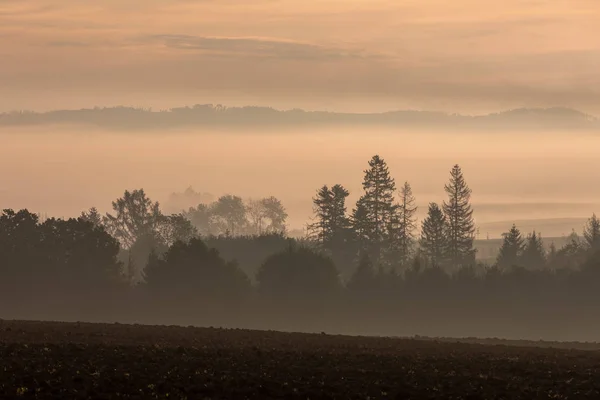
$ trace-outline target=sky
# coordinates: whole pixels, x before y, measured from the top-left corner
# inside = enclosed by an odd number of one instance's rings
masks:
[[[505,0],[493,2],[477,0],[316,0],[96,0],[0,0],[0,112],[21,109],[41,110],[98,106],[127,105],[160,108],[199,103],[215,103],[362,112],[406,108],[468,113],[479,113],[519,107],[567,106],[600,116],[600,0]]]

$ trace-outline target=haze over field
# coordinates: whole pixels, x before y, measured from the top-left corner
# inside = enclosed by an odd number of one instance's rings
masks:
[[[222,129],[169,129],[160,134],[113,132],[87,126],[45,126],[41,127],[3,128],[2,134],[3,145],[0,149],[0,169],[12,172],[4,176],[0,197],[3,207],[26,207],[49,215],[74,216],[92,206],[108,212],[111,201],[127,189],[142,187],[152,196],[173,212],[180,211],[181,204],[169,204],[169,195],[191,186],[196,190],[217,196],[228,193],[254,198],[273,195],[281,199],[290,216],[288,221],[291,229],[303,229],[312,213],[311,199],[322,184],[342,183],[351,191],[350,208],[361,193],[362,174],[371,155],[379,153],[388,161],[392,174],[398,182],[410,181],[420,208],[418,215],[423,218],[429,201],[442,202],[449,169],[459,161],[472,189],[476,221],[482,237],[498,237],[516,220],[559,218],[564,220],[525,222],[525,226],[535,228],[546,236],[569,234],[573,228],[579,231],[585,218],[597,209],[600,202],[600,187],[589,184],[600,180],[600,171],[596,168],[600,137],[596,132],[578,132],[574,141],[570,132],[453,132],[366,127],[337,126],[333,128],[289,129],[275,132],[249,127],[243,131]]]

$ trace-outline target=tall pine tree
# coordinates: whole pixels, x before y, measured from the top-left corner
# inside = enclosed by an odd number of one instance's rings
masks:
[[[360,199],[357,208],[361,207],[364,215],[360,216],[364,219],[357,222],[363,230],[371,259],[379,263],[384,245],[389,236],[389,225],[396,208],[394,205],[394,195],[396,188],[394,179],[390,176],[389,169],[385,161],[376,154],[369,162],[369,168],[365,172],[363,183],[364,194]]]
[[[509,268],[518,265],[524,249],[524,240],[519,229],[513,224],[509,232],[503,234],[503,243],[500,249],[497,259],[497,265],[501,268]]]
[[[471,190],[466,183],[461,168],[456,164],[451,171],[450,182],[445,186],[445,190],[448,196],[448,201],[443,203],[443,210],[446,216],[447,222],[448,252],[449,262],[454,269],[461,266],[473,265],[475,258],[475,251],[473,247],[475,228],[473,216],[473,211],[470,202]]]
[[[316,221],[309,226],[314,240],[321,244],[322,247],[329,252],[333,259],[340,268],[345,269],[350,268],[354,258],[352,242],[352,233],[350,220],[348,216],[345,202],[350,193],[341,185],[337,184],[330,188],[326,185],[317,191],[317,195],[313,199],[315,217]]]
[[[546,263],[546,255],[541,236],[534,231],[533,230],[532,234],[528,235],[521,259],[521,263],[525,268],[535,270],[541,269],[545,267]]]
[[[416,219],[415,215],[417,208],[410,184],[406,181],[400,190],[400,195],[399,202],[396,206],[396,212],[393,214],[389,231],[390,240],[389,241],[390,249],[389,253],[392,258],[390,260],[393,266],[398,265],[403,267],[407,267],[413,253],[415,245],[415,231],[417,227]]]
[[[419,240],[421,254],[427,261],[430,266],[435,267],[443,267],[447,261],[447,254],[448,244],[446,235],[447,231],[447,221],[440,207],[435,203],[430,203],[428,209],[428,214],[422,224],[420,242]]]

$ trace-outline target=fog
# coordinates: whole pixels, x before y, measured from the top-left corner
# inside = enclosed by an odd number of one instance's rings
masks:
[[[600,171],[597,167],[597,151],[600,147],[600,137],[594,132],[577,132],[577,141],[570,132],[509,131],[495,132],[466,132],[377,127],[339,127],[269,130],[250,128],[242,130],[206,129],[174,129],[158,132],[114,132],[90,127],[47,126],[43,127],[1,128],[0,167],[5,172],[0,190],[0,205],[4,208],[24,208],[54,216],[74,216],[92,206],[108,212],[112,201],[127,189],[144,188],[149,195],[169,210],[168,196],[191,186],[198,191],[219,195],[229,193],[247,197],[277,196],[289,212],[289,229],[302,229],[311,215],[311,199],[317,189],[324,184],[340,183],[350,190],[349,209],[360,195],[363,172],[371,155],[379,154],[387,160],[392,176],[400,183],[410,181],[420,208],[418,216],[423,218],[427,202],[445,200],[444,187],[451,167],[456,163],[461,165],[473,194],[474,216],[483,236],[498,237],[513,221],[562,218],[557,224],[539,221],[547,230],[541,229],[544,236],[559,236],[581,228],[574,219],[586,218],[599,207],[600,197]]]

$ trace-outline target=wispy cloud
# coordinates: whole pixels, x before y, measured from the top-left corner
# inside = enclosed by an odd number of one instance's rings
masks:
[[[366,56],[358,52],[322,46],[314,44],[264,38],[240,37],[207,37],[171,34],[164,34],[160,35],[150,35],[145,39],[151,42],[158,42],[169,48],[190,51],[197,51],[211,55],[235,55],[249,57],[256,57],[301,60],[319,60],[332,59],[361,58]]]

